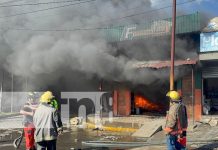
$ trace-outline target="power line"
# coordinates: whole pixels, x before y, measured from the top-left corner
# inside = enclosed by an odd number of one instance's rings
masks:
[[[82,28],[68,29],[36,29],[24,28],[18,29],[8,28],[8,30],[16,30],[20,31],[18,30],[23,31],[42,31],[40,32],[49,31],[66,32],[78,31],[85,30],[83,31],[88,30],[100,30],[109,29],[106,27],[98,27],[94,28]]]
[[[54,31],[61,32],[70,32],[75,31],[90,30],[97,30],[108,29],[108,27],[101,27],[85,28],[81,28],[77,27],[79,28],[69,29],[38,29],[24,28],[18,29],[10,28],[7,29],[11,30],[26,31],[38,31],[42,32],[45,31],[49,31],[56,32]],[[171,4],[170,6],[160,7],[162,8],[154,9],[149,11],[145,11],[138,13],[134,14],[121,17],[117,18],[109,19],[110,20],[106,20],[104,21],[119,20],[124,19],[132,17],[139,15],[146,14],[144,13],[149,13],[157,11],[168,8],[172,7]],[[181,2],[183,3],[179,3],[176,5],[181,5],[189,3],[196,1],[197,0],[189,0],[191,1]],[[115,28],[117,27],[118,28],[123,26],[117,26]]]
[[[132,7],[132,8],[128,8],[128,9],[119,9],[119,11],[117,13],[120,13],[121,12],[121,13],[124,13],[132,10],[138,9],[138,8],[145,7],[144,5],[142,6],[142,5],[139,5],[140,6]],[[98,15],[98,17],[102,17],[103,18],[104,17],[104,18],[109,18],[110,16],[103,16],[103,15]],[[46,16],[39,16],[39,17],[35,17],[35,18],[42,18],[42,17],[46,17]],[[160,2],[158,5],[154,5],[154,6],[157,6],[164,2]],[[109,8],[112,7],[112,6],[106,8]],[[49,15],[49,16],[53,16],[54,14],[53,15]],[[160,1],[160,0],[157,0],[157,1]],[[91,8],[89,10],[91,10]],[[96,9],[96,8],[93,8]],[[113,6],[114,7],[114,6]],[[121,11],[120,11],[121,10]]]
[[[23,28],[19,28],[21,29],[17,28],[16,29],[14,28],[7,28],[7,30],[11,30],[22,31],[29,31],[44,32],[68,32],[83,31],[88,31],[101,30],[105,30],[110,29],[108,30],[115,28],[120,29],[118,28],[122,28],[125,26],[113,26],[112,28],[108,27],[100,27],[86,28],[82,28],[66,29],[39,29]],[[164,18],[161,20],[167,19],[169,18]]]
[[[88,1],[83,1],[76,3],[70,4],[59,6],[53,7],[42,9],[37,10],[33,11],[19,13],[11,15],[5,16],[0,17],[0,19],[12,17],[23,15],[31,14],[44,11],[55,9],[66,7],[70,6],[77,5],[85,3],[88,3],[96,1],[97,0],[86,0]]]
[[[128,8],[128,9],[125,9],[125,12],[130,11],[130,10],[133,10],[141,7],[145,7],[141,5],[140,6],[136,6],[136,7]],[[44,16],[32,17],[32,18],[42,18],[42,17],[53,16],[58,14],[47,15],[47,16],[43,15]],[[154,6],[157,6],[161,4],[161,2],[158,5],[154,5]],[[75,1],[81,1],[81,0],[75,0]],[[109,8],[112,7],[112,6],[106,7]],[[6,21],[4,20],[4,22],[9,22],[9,21]],[[102,17],[107,17],[108,18],[107,16],[102,16]],[[160,0],[155,0],[155,1],[160,1]],[[22,1],[22,0],[19,0],[19,1]],[[10,19],[10,17],[7,18]],[[0,22],[3,22],[3,21],[0,21]],[[92,9],[90,8],[89,10]],[[94,9],[96,9],[95,7]],[[113,7],[115,7],[113,6]],[[0,18],[1,19],[1,17]],[[17,0],[18,1],[18,0]],[[122,9],[121,9],[122,10]],[[37,23],[38,23],[38,22]]]
[[[115,20],[120,20],[136,16],[148,13],[157,12],[157,11],[172,7],[172,5],[170,5],[156,9],[151,10],[149,11],[145,11],[138,13],[133,14],[124,16],[122,17],[120,17],[109,19],[104,20],[99,22],[99,23],[103,22],[107,22]],[[175,5],[181,5],[189,3],[196,1],[197,0],[188,0],[190,1],[182,2]]]
[[[167,5],[169,6],[162,7],[160,8],[147,11],[145,11],[138,13],[133,14],[124,16],[123,17],[119,17],[110,19],[105,19],[107,20],[100,21],[97,23],[95,23],[95,25],[103,23],[112,21],[121,20],[132,17],[144,14],[147,14],[155,12],[168,8],[172,7],[172,5]],[[180,2],[182,3],[177,3],[177,5],[181,5],[189,3],[196,1],[197,0],[188,0],[190,1]],[[133,9],[139,8],[141,6],[138,6],[133,8],[127,9],[127,11]],[[103,18],[107,18],[107,16],[102,16]]]
[[[8,1],[0,3],[0,5],[12,3],[21,1],[25,1],[23,0],[10,0],[12,1]]]
[[[53,2],[48,2],[40,3],[26,4],[21,4],[11,5],[7,5],[3,6],[5,5],[1,6],[0,4],[0,7],[6,7],[13,6],[17,6],[32,5],[38,5],[43,4],[58,3],[67,2],[71,2],[72,0],[71,1],[69,0],[67,1]],[[16,15],[22,15],[24,13],[30,13],[28,12],[23,12],[23,13],[11,15],[9,16],[4,16],[0,17],[0,19],[3,18],[9,18],[14,16],[14,15],[18,16]],[[141,5],[139,6],[137,6],[132,8],[126,9],[126,11],[133,10],[141,7],[145,7]],[[22,0],[13,0],[13,2],[18,1],[24,1]],[[80,0],[73,0],[76,1],[82,1]],[[36,18],[40,18],[42,17],[38,17]],[[92,0],[95,1],[97,0]],[[160,0],[156,0],[158,1]],[[157,6],[156,4],[155,6]]]
[[[55,1],[51,2],[53,1],[47,2],[33,3],[18,4],[8,5],[0,5],[0,7],[14,7],[29,6],[41,5],[56,4],[71,3],[77,1],[81,1],[79,0],[70,0],[66,1]]]
[[[92,27],[88,28],[82,28],[66,29],[39,29],[23,28],[19,28],[21,29],[15,28],[17,29],[13,28],[8,28],[5,30],[9,30],[24,31],[29,31],[44,32],[67,32],[82,31],[87,31],[102,30],[108,30],[113,29],[117,28],[116,29],[122,28],[125,26],[115,26],[111,27],[96,27],[90,28]],[[167,18],[162,18],[162,20],[169,19]],[[183,14],[182,16],[184,16]]]

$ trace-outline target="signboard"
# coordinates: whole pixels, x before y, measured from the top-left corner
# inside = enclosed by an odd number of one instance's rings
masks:
[[[209,33],[201,33],[200,36],[200,52],[205,52],[218,51],[218,32],[211,32]]]
[[[163,35],[165,34],[169,34],[171,30],[171,22],[163,20],[159,20],[157,21],[151,22],[150,24],[140,25],[136,25],[128,26],[124,27],[120,40],[120,41],[127,40],[137,39],[142,37],[157,36]]]

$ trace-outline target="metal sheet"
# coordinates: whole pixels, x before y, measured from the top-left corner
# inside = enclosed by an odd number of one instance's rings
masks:
[[[218,78],[218,66],[216,67],[209,67],[205,68],[207,67],[203,68],[202,75],[203,78]]]
[[[143,62],[138,62],[134,64],[133,65],[134,68],[151,68],[158,69],[163,68],[170,67],[170,61],[141,61]],[[174,65],[176,66],[187,65],[193,65],[197,63],[197,60],[176,60]]]

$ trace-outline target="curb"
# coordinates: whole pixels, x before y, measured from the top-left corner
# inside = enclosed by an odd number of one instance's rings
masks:
[[[17,116],[22,115],[19,113],[15,113],[17,114],[12,114],[4,115],[0,116],[0,119],[4,119],[5,118]]]

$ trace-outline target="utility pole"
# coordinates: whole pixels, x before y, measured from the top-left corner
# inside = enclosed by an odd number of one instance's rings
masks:
[[[170,76],[170,90],[174,90],[174,65],[175,49],[175,39],[176,23],[176,0],[173,0],[172,13],[172,24],[171,39],[171,61]]]
[[[14,76],[12,72],[11,77],[11,114],[13,111],[13,104],[14,98],[13,100],[14,96]]]
[[[4,76],[4,70],[2,70],[2,76],[1,87],[0,100],[0,112],[4,112],[2,110],[2,102],[3,94],[3,90]]]
[[[27,93],[28,91],[28,79],[26,75],[25,80],[25,89]]]

